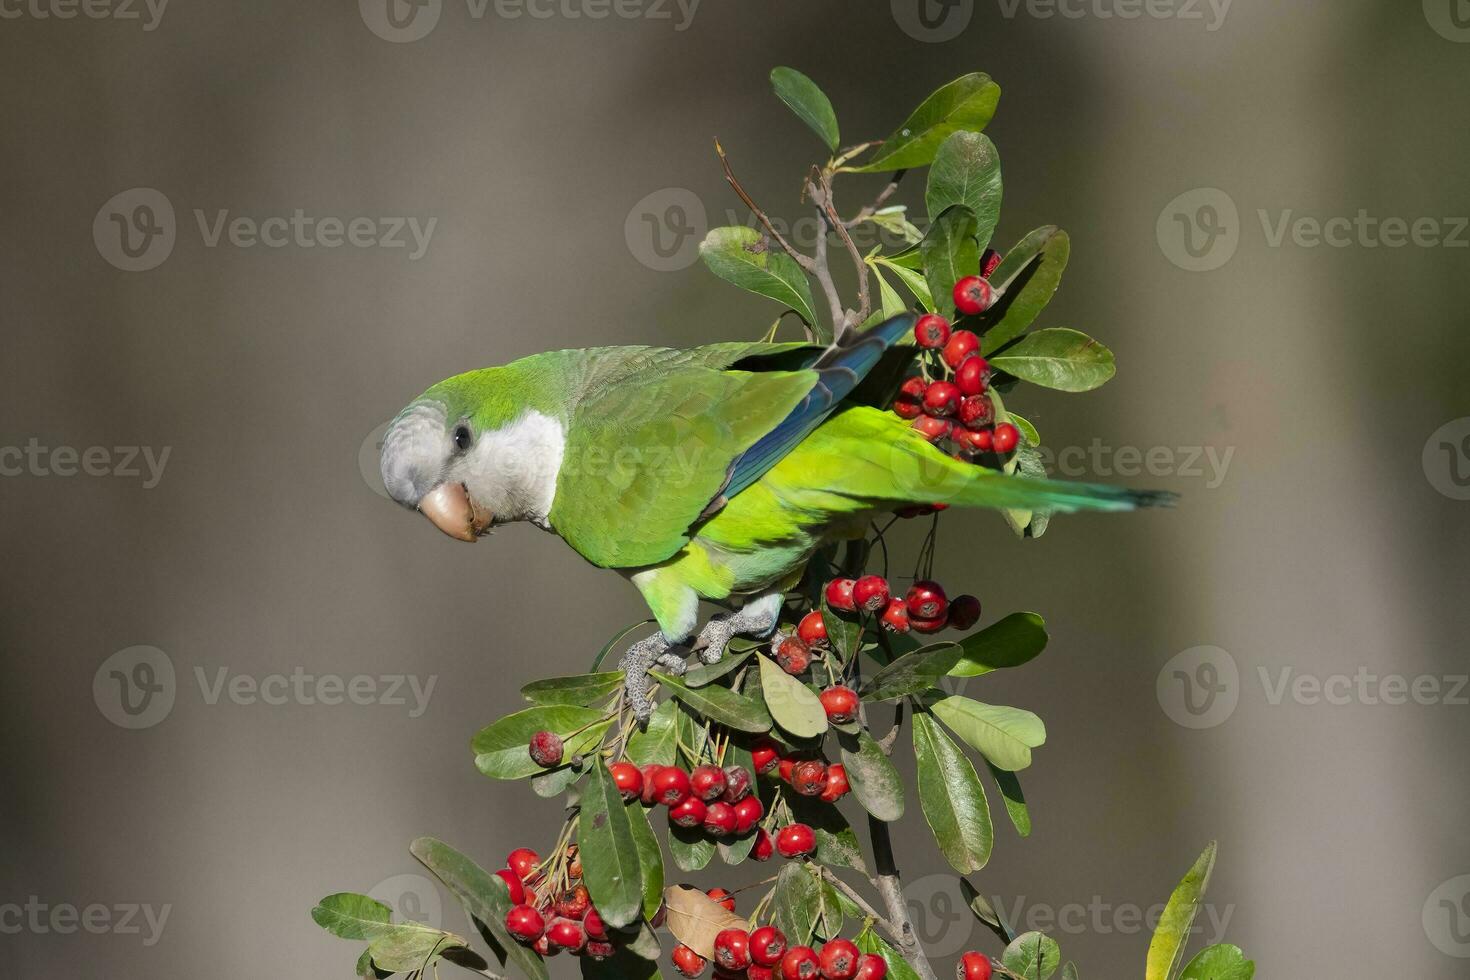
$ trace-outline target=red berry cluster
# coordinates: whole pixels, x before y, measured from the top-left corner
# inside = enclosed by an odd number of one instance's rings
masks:
[[[592,904],[588,890],[581,882],[582,868],[576,844],[568,844],[564,853],[564,873],[555,877],[567,884],[555,895],[546,867],[534,850],[519,847],[507,856],[507,867],[495,872],[506,884],[512,905],[506,916],[505,925],[512,937],[546,957],[564,951],[600,959],[613,955],[615,951],[606,926]]]
[[[735,928],[723,930],[714,939],[715,977],[719,980],[775,980],[883,980],[887,973],[887,962],[879,955],[861,953],[852,941],[839,938],[828,940],[819,951],[809,946],[788,946],[786,937],[775,926],[766,925],[751,931]],[[691,948],[681,944],[672,953],[673,964],[684,977],[697,978],[703,974],[707,961]]]
[[[855,580],[843,578],[830,581],[825,588],[825,596],[828,606],[837,611],[875,614],[883,628],[893,633],[906,633],[911,630],[923,633],[935,633],[949,626],[963,630],[972,628],[980,619],[981,609],[979,600],[974,595],[962,595],[950,600],[939,583],[926,580],[915,582],[902,598],[893,596],[888,581],[880,576],[870,575]]]
[[[756,829],[764,814],[764,806],[752,792],[752,779],[750,771],[740,766],[721,767],[711,764],[699,765],[690,772],[676,766],[647,765],[640,767],[625,761],[610,765],[609,771],[625,802],[640,801],[646,806],[662,805],[667,808],[670,823],[681,828],[702,828],[709,836],[720,839],[746,835]]]

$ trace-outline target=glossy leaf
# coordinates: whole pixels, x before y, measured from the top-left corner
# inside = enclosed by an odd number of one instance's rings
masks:
[[[1049,639],[1042,616],[1031,612],[1017,612],[1009,615],[981,631],[970,635],[961,641],[962,657],[949,672],[950,676],[961,677],[981,676],[994,670],[1020,666],[1035,658],[1045,647]]]
[[[987,762],[988,767],[1002,795],[1008,816],[1019,835],[1024,838],[1030,835],[1032,828],[1031,817],[1016,773],[1000,769]]]
[[[1180,980],[1252,980],[1255,970],[1255,963],[1247,959],[1240,948],[1229,944],[1217,944],[1204,949],[1191,960],[1180,975]]]
[[[1151,940],[1147,955],[1145,980],[1171,980],[1182,959],[1192,926],[1208,884],[1216,858],[1217,847],[1215,842],[1210,842],[1172,894],[1165,908]]]
[[[690,688],[679,679],[663,671],[650,671],[651,675],[663,685],[672,696],[702,716],[736,730],[751,733],[763,733],[771,728],[771,719],[764,705],[718,685],[713,685],[701,688]]]
[[[716,854],[716,845],[701,827],[685,828],[670,824],[668,830],[668,841],[670,854],[679,869],[686,872],[699,871],[706,867]]]
[[[499,779],[519,779],[546,771],[529,757],[528,747],[531,736],[541,730],[555,732],[565,740],[565,759],[587,752],[598,744],[612,721],[604,719],[604,711],[572,706],[538,706],[514,713],[479,731],[472,740],[472,748],[476,755],[476,766],[485,775]],[[571,733],[586,728],[573,738]]]
[[[959,880],[961,894],[967,905],[978,920],[997,936],[1002,943],[1009,944],[1016,936],[1004,919],[1001,913],[966,879],[962,877]]]
[[[533,704],[587,706],[618,691],[624,683],[625,675],[623,671],[615,671],[544,679],[525,685],[521,690],[522,696]]]
[[[975,214],[965,206],[953,206],[936,218],[919,248],[924,264],[925,278],[937,311],[953,320],[955,311],[953,292],[955,284],[964,277],[977,274],[979,268],[980,252],[976,238],[977,222]]]
[[[392,923],[389,908],[367,896],[351,893],[338,893],[322,899],[312,911],[312,917],[322,928],[344,939],[368,940],[368,956],[373,965],[388,972],[407,972],[425,968],[451,947],[467,947],[466,941],[454,935],[416,923]]]
[[[804,122],[819,136],[831,151],[836,152],[840,142],[839,128],[831,102],[818,86],[802,72],[786,67],[779,67],[772,70],[770,77],[776,95]]]
[[[643,891],[643,919],[652,921],[662,902],[664,885],[664,867],[662,854],[657,837],[650,824],[648,815],[640,805],[634,804],[626,808],[640,868]]]
[[[799,739],[816,738],[828,729],[827,717],[818,696],[796,678],[788,674],[770,657],[758,657],[764,700],[771,717],[782,730]]]
[[[565,792],[584,774],[569,765],[540,773],[530,778],[530,784],[537,795],[543,798],[552,798],[560,795]]]
[[[993,764],[1002,769],[1016,773],[1030,765],[1032,749],[1045,743],[1045,727],[1041,719],[1032,713],[1018,708],[991,705],[955,695],[936,702],[930,710],[959,737],[979,751]]]
[[[871,929],[866,929],[853,940],[861,952],[880,955],[888,966],[886,977],[890,980],[919,980],[919,976],[901,955],[897,949],[882,939]]]
[[[928,714],[918,712],[913,719],[913,737],[921,807],[944,856],[959,873],[967,874],[985,867],[993,846],[993,829],[984,792],[972,763]]]
[[[717,276],[739,287],[777,301],[793,310],[812,326],[818,323],[809,281],[800,266],[775,243],[767,244],[758,230],[747,226],[730,226],[711,230],[700,246],[700,253],[705,263]]]
[[[1107,347],[1082,333],[1068,328],[1050,328],[1036,331],[1020,339],[1017,343],[990,357],[991,366],[1023,380],[1050,389],[1071,392],[1082,392],[1098,388],[1114,376],[1116,369],[1113,353]]]
[[[609,771],[603,765],[593,765],[587,788],[582,798],[578,820],[578,844],[584,871],[583,881],[603,919],[616,929],[629,926],[641,917],[644,898],[640,857],[627,809]]]
[[[854,736],[844,736],[839,739],[842,762],[846,770],[854,797],[869,814],[886,823],[901,819],[905,806],[903,782],[895,766],[872,737],[865,731],[860,731]]]
[[[1004,257],[989,279],[1001,295],[993,307],[982,314],[976,330],[983,333],[982,350],[987,357],[1024,333],[1034,322],[1058,289],[1070,255],[1070,240],[1067,234],[1054,226],[1046,226],[1030,233]],[[1039,255],[1040,263],[1032,265]]]
[[[910,169],[930,164],[943,143],[951,134],[960,130],[981,131],[994,115],[1000,96],[1000,87],[983,73],[973,73],[955,80],[930,95],[884,143],[866,164],[848,169],[858,172]]]
[[[1002,962],[1005,968],[1021,980],[1045,980],[1054,974],[1060,965],[1061,953],[1058,943],[1041,932],[1028,932],[1016,938],[1003,953]]]
[[[862,628],[855,615],[846,615],[833,610],[823,597],[821,604],[821,610],[830,648],[836,651],[845,662],[850,660],[856,651],[862,635]]]
[[[820,904],[818,883],[802,862],[791,862],[783,866],[778,875],[770,911],[773,923],[787,938],[789,946],[807,944],[815,930]]]
[[[936,308],[928,283],[922,273],[893,261],[877,259],[878,264],[895,273],[914,296],[921,308],[932,313]]]
[[[863,702],[894,700],[908,695],[920,693],[934,686],[940,678],[951,672],[965,652],[960,644],[949,641],[940,641],[902,656],[883,668],[864,685],[861,695]]]
[[[989,243],[999,219],[1002,196],[1002,181],[999,154],[989,138],[981,133],[962,131],[953,134],[942,144],[930,170],[926,192],[926,206],[931,217],[940,214],[952,205],[963,205],[976,216],[978,247],[983,250]],[[969,274],[978,274],[978,269]]]
[[[683,677],[683,682],[689,687],[694,688],[703,687],[732,673],[749,660],[754,650],[749,649],[739,652],[727,651],[724,657],[713,665],[700,665],[689,670]]]
[[[628,740],[626,751],[628,758],[639,766],[655,764],[665,766],[675,765],[678,761],[676,743],[676,721],[679,703],[670,699],[662,702],[656,707],[643,730],[635,730]]]
[[[908,219],[906,205],[895,205],[881,209],[865,218],[864,222],[871,223],[897,237],[906,245],[914,245],[923,238],[923,232]]]

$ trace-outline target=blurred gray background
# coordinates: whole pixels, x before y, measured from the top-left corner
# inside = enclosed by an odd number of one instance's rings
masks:
[[[542,5],[398,4],[396,28],[381,1],[90,7],[2,0],[0,23],[0,513],[0,718],[0,941],[17,976],[350,976],[357,950],[316,929],[306,912],[325,893],[367,889],[457,931],[461,912],[424,885],[405,846],[417,834],[440,835],[493,866],[516,844],[546,847],[556,805],[476,774],[466,743],[475,729],[516,707],[521,682],[581,670],[611,633],[643,616],[634,590],[528,527],[466,549],[384,500],[371,479],[374,430],[422,388],[446,375],[549,348],[621,343],[689,344],[759,335],[775,309],[718,281],[693,259],[702,225],[745,220],[711,153],[718,134],[755,197],[785,219],[803,218],[797,181],[821,148],[768,92],[769,67],[796,65],[826,87],[849,141],[886,136],[933,87],[973,69],[990,72],[1006,91],[991,132],[1005,163],[1002,245],[1049,221],[1069,229],[1075,249],[1063,288],[1041,322],[1086,329],[1117,351],[1119,377],[1096,394],[1012,396],[1052,448],[1100,446],[1074,474],[1180,491],[1179,510],[1131,517],[1059,519],[1042,541],[1018,543],[994,514],[947,519],[939,576],[984,598],[988,619],[1021,608],[1047,616],[1052,646],[1025,669],[971,683],[970,694],[1039,711],[1050,735],[1024,779],[1037,830],[1023,842],[1005,825],[979,887],[1055,935],[1088,977],[1141,976],[1148,932],[1139,924],[1211,838],[1222,850],[1197,943],[1229,937],[1258,960],[1261,976],[1466,976],[1470,946],[1466,653],[1470,477],[1468,356],[1470,4],[1456,0],[1306,4],[983,0],[931,7],[926,28],[913,2],[626,2],[622,17],[591,0]],[[916,811],[898,845],[921,927],[945,963],[967,947],[1000,951],[964,914]],[[244,245],[251,221],[273,237],[299,209],[305,221],[365,219],[357,245]],[[1332,244],[1276,229],[1299,218],[1344,219]],[[838,184],[843,211],[853,211],[883,184],[877,176]],[[429,236],[426,249],[378,242],[409,217]],[[1419,231],[1398,248],[1382,243],[1387,218]],[[1155,454],[1157,473],[1130,471],[1128,450]],[[754,879],[745,868],[697,879],[734,886]],[[898,200],[922,204],[920,180]]]

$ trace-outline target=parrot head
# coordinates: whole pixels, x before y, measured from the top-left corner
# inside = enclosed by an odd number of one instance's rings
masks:
[[[546,527],[565,439],[562,423],[516,396],[521,386],[511,367],[489,368],[451,378],[434,386],[402,410],[385,433],[379,462],[387,493],[399,504],[423,514],[441,531],[457,540],[473,542],[502,522],[526,520]]]

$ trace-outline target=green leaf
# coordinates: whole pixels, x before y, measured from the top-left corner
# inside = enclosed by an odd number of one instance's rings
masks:
[[[655,764],[665,766],[674,766],[678,761],[676,743],[676,722],[678,710],[678,701],[666,700],[657,705],[644,730],[635,730],[628,740],[626,754],[631,761],[640,766]]]
[[[614,693],[622,687],[625,677],[623,670],[599,673],[576,675],[545,679],[525,685],[521,690],[522,696],[532,703],[543,705],[562,705],[587,706]]]
[[[887,701],[922,692],[935,685],[939,679],[952,671],[965,652],[961,644],[950,641],[940,641],[900,657],[874,675],[864,687],[861,696],[864,702]]]
[[[862,635],[862,628],[856,618],[849,618],[831,609],[824,597],[821,604],[821,609],[830,647],[838,653],[845,662],[849,662],[856,652]]]
[[[960,877],[959,881],[961,893],[967,905],[978,920],[994,933],[1001,942],[1009,944],[1016,936],[998,911],[991,904],[967,879]]]
[[[1241,948],[1228,944],[1218,944],[1206,948],[1196,955],[1184,969],[1179,980],[1252,980],[1255,970],[1254,962],[1246,959]]]
[[[592,663],[589,671],[597,672],[603,662],[615,649],[619,649],[626,637],[636,631],[655,622],[653,619],[647,619],[626,627],[613,636],[602,648]]]
[[[961,642],[963,656],[950,671],[950,676],[961,677],[981,676],[994,670],[1019,666],[1035,658],[1045,647],[1049,639],[1042,616],[1031,612],[1017,612],[1009,615],[981,631],[967,637]]]
[[[1193,922],[1198,912],[1216,859],[1217,845],[1212,841],[1203,851],[1193,866],[1173,892],[1164,910],[1150,943],[1147,956],[1145,980],[1171,980],[1182,960]]]
[[[837,151],[840,141],[839,128],[831,102],[818,86],[808,77],[795,69],[784,67],[773,68],[770,76],[776,95],[804,122],[822,139],[830,151]]]
[[[790,862],[783,867],[778,875],[770,911],[773,923],[787,938],[789,946],[807,944],[814,933],[819,912],[820,890],[817,882],[803,862]]]
[[[728,651],[721,660],[712,665],[702,665],[692,668],[684,675],[683,680],[686,686],[693,688],[703,687],[733,672],[746,662],[754,651],[749,649],[741,652]]]
[[[651,675],[668,689],[670,695],[704,717],[739,731],[762,734],[771,728],[771,718],[763,705],[721,686],[690,688],[679,679],[663,671],[650,671]]]
[[[542,798],[553,798],[566,792],[584,773],[568,765],[556,769],[548,770],[530,778],[530,783],[534,792]]]
[[[391,972],[424,971],[451,948],[469,948],[465,940],[440,930],[415,924],[394,925],[390,931],[372,940],[368,947],[369,956],[376,967]]]
[[[953,133],[960,130],[982,131],[993,116],[1000,97],[1000,87],[983,73],[973,73],[962,77],[942,87],[927,98],[877,151],[872,159],[862,166],[847,168],[857,172],[909,169],[923,166],[932,162],[942,143]]]
[[[868,264],[879,287],[880,301],[879,309],[874,314],[874,325],[906,312],[907,306],[902,298],[882,274],[877,263],[869,260]]]
[[[926,713],[917,713],[913,719],[913,738],[917,767],[919,796],[922,810],[945,857],[956,870],[964,874],[984,868],[993,847],[993,830],[984,791],[972,764],[958,747]]]
[[[383,980],[393,974],[376,968],[372,962],[370,951],[365,948],[359,958],[355,968],[356,975],[363,980]]]
[[[1004,770],[1017,772],[1030,765],[1032,749],[1045,743],[1045,727],[1040,718],[1028,711],[1011,707],[990,705],[955,695],[936,702],[930,710],[959,737],[979,751],[993,764]]]
[[[775,300],[794,310],[810,325],[818,324],[809,281],[800,266],[777,245],[765,243],[760,232],[747,226],[730,226],[711,230],[700,246],[700,253],[706,265],[719,277],[739,287]]]
[[[992,366],[1025,381],[1044,387],[1069,392],[1083,392],[1099,387],[1113,377],[1116,371],[1113,353],[1102,344],[1082,333],[1068,328],[1050,328],[1033,332],[989,359]]]
[[[1058,942],[1039,932],[1029,932],[1020,936],[1009,945],[1002,956],[1002,965],[1022,980],[1047,980],[1059,967],[1061,954]]]
[[[530,737],[540,730],[552,731],[562,737],[565,743],[564,759],[588,752],[599,744],[612,719],[604,719],[605,711],[572,706],[542,706],[527,709],[507,716],[478,732],[471,741],[477,766],[484,775],[499,779],[520,779],[547,771],[530,758],[528,748]],[[572,738],[571,732],[586,728],[582,733]]]
[[[1008,418],[1020,431],[1026,445],[1038,447],[1041,443],[1041,438],[1038,431],[1031,422],[1013,412],[1008,412]]]
[[[1002,794],[1006,810],[1011,821],[1020,836],[1024,838],[1030,836],[1032,825],[1028,807],[1018,779],[1015,773],[1000,769],[988,762],[986,763]]]
[[[664,867],[662,855],[657,837],[650,824],[647,813],[639,806],[628,806],[628,818],[640,866],[643,889],[643,919],[652,921],[663,901]]]
[[[546,980],[548,974],[543,960],[528,948],[514,941],[505,928],[505,917],[511,906],[507,884],[497,876],[486,871],[475,862],[446,843],[429,837],[421,837],[412,842],[409,851],[453,893],[477,929],[494,940],[493,944],[503,961],[507,955],[523,973],[535,980]]]
[[[908,219],[906,205],[894,205],[883,208],[864,218],[864,222],[871,223],[896,236],[907,245],[914,245],[923,238],[923,232]]]
[[[818,881],[819,914],[816,921],[815,934],[824,939],[831,939],[840,936],[844,925],[844,916],[843,905],[834,886],[824,877]]]
[[[977,222],[974,213],[961,204],[948,209],[936,218],[919,248],[924,263],[926,280],[937,311],[953,320],[955,309],[953,299],[954,286],[960,279],[978,273],[980,253],[976,238]]]
[[[880,938],[870,927],[861,932],[854,941],[861,952],[880,955],[888,966],[886,977],[890,980],[919,980],[919,976],[902,956],[897,949]]]
[[[818,696],[796,678],[788,674],[769,657],[758,657],[764,699],[772,719],[787,733],[799,739],[815,738],[826,732],[828,725],[826,714]]]
[[[325,930],[340,938],[351,940],[367,940],[382,934],[385,929],[391,927],[391,909],[386,905],[364,895],[353,893],[336,893],[320,900],[311,913],[313,920]]]
[[[930,171],[926,193],[926,206],[930,216],[937,216],[951,206],[962,205],[976,215],[978,247],[983,250],[989,243],[999,219],[1002,195],[1002,178],[998,152],[989,138],[980,133],[961,131],[951,135],[941,146]]]
[[[875,260],[880,265],[896,274],[914,296],[919,305],[926,311],[933,312],[935,308],[935,302],[930,291],[928,284],[921,272],[908,268],[893,261],[880,258]]]
[[[781,793],[797,821],[813,827],[816,845],[813,857],[818,864],[846,867],[868,874],[867,868],[857,836],[847,819],[837,807],[814,798],[800,795],[788,786],[781,786]]]
[[[717,845],[718,852],[723,862],[729,865],[738,865],[747,858],[754,845],[757,835],[752,831],[742,837],[722,840]],[[754,767],[752,755],[748,748],[730,741],[721,760],[721,765],[727,768],[731,766],[739,766],[754,776]]]
[[[865,810],[880,821],[892,822],[901,818],[905,808],[904,787],[897,769],[873,738],[865,731],[860,731],[854,736],[843,736],[839,738],[842,762],[846,770],[854,797]]]
[[[625,804],[607,768],[599,764],[592,766],[591,778],[582,799],[578,821],[579,852],[584,868],[584,882],[599,913],[608,924],[616,928],[629,926],[640,918],[644,901],[644,887],[638,849]]]
[[[983,333],[982,350],[987,357],[1025,332],[1048,304],[1058,288],[1070,254],[1070,240],[1067,234],[1054,226],[1045,226],[1030,233],[1004,257],[989,279],[999,295],[996,303],[980,317],[976,330]],[[1040,264],[1030,268],[1037,256],[1041,256]]]
[[[584,955],[578,957],[582,977],[586,980],[660,980],[661,976],[657,962],[657,938],[653,937],[653,957],[641,956],[637,945],[619,946],[613,956],[600,960]],[[646,928],[640,931],[639,942],[645,942],[653,934]]]
[[[705,833],[701,827],[685,828],[670,824],[668,834],[669,849],[675,864],[680,870],[687,872],[699,871],[708,865],[716,853],[716,845]]]

